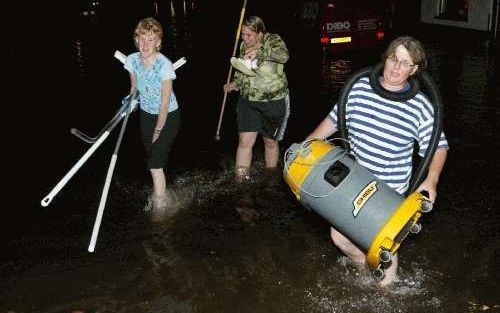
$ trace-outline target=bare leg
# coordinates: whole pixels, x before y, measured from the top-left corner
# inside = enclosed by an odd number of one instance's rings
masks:
[[[165,174],[162,168],[154,168],[150,170],[153,182],[153,186],[152,205],[153,203],[152,210],[151,221],[154,223],[158,223],[163,221],[166,216],[167,203],[166,186],[166,179]]]
[[[392,259],[391,264],[385,271],[385,275],[383,279],[379,282],[380,287],[385,287],[389,285],[393,282],[395,278],[397,273],[398,263],[398,256],[399,255],[395,254]]]
[[[264,144],[265,148],[265,159],[266,167],[269,168],[274,168],[277,166],[279,155],[279,145],[277,141],[270,138],[267,138],[263,137]]]
[[[240,181],[244,179],[249,175],[249,171],[252,160],[253,152],[252,150],[256,140],[257,136],[257,132],[240,132],[239,135],[239,141],[237,150],[236,155],[236,179]]]
[[[166,177],[163,168],[152,168],[150,170],[153,182],[154,194],[155,196],[160,197],[164,196],[166,193]]]
[[[330,235],[333,242],[340,250],[354,262],[358,268],[363,268],[366,262],[366,257],[365,253],[356,246],[346,237],[336,230],[335,228],[331,227],[331,231]]]

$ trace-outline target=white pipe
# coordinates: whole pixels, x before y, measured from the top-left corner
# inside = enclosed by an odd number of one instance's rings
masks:
[[[187,61],[186,61],[185,57],[183,57],[177,60],[177,61],[173,63],[173,67],[175,71],[176,70],[180,67],[184,65]]]
[[[41,200],[41,205],[45,207],[49,205],[53,198],[67,183],[80,168],[96,150],[104,141],[109,135],[109,131],[106,131],[87,151],[71,169],[63,178],[52,190],[46,197]]]
[[[121,63],[125,64],[126,60],[127,60],[127,56],[119,51],[117,49],[114,54],[114,57],[120,61]]]
[[[127,59],[127,56],[121,52],[117,50],[116,50],[114,54],[114,57],[120,61],[121,63],[125,64]],[[174,70],[176,70],[187,62],[185,57],[182,57],[172,64],[174,65],[173,66]]]
[[[109,190],[112,177],[117,158],[117,154],[113,154],[110,162],[110,166],[108,170],[102,195],[100,201],[96,218],[94,225],[90,243],[88,249],[89,252],[94,252],[95,247],[103,214],[106,201]]]
[[[110,135],[110,130],[106,130],[95,142],[88,150],[71,169],[51,191],[48,195],[41,200],[41,205],[46,208],[51,202],[52,200],[68,182],[81,167],[90,157],[104,141]],[[126,62],[127,56],[119,51],[115,51],[114,57],[124,64]],[[182,66],[186,63],[185,57],[182,57],[173,64],[174,70],[175,70]],[[133,99],[130,108],[130,113],[134,110],[137,105],[137,100]],[[126,115],[126,112],[122,112],[120,115],[120,120]],[[84,133],[83,136],[88,137]]]
[[[130,113],[128,110],[121,127],[120,133],[118,137],[108,170],[99,206],[98,211],[94,225],[91,241],[88,248],[88,252],[93,252],[95,247],[104,209],[106,203],[107,197],[109,190],[111,181],[117,158],[119,150],[122,140],[127,124]],[[137,92],[131,96],[131,100],[129,101],[129,105],[133,107],[133,102],[137,95]]]
[[[116,164],[118,152],[128,119],[129,114],[133,112],[138,103],[136,99],[137,94],[134,94],[129,101],[129,109],[119,115],[120,120],[125,117],[115,149],[111,159],[106,178],[96,218],[94,225],[90,243],[88,249],[89,253],[94,251],[105,206],[109,190],[114,169]],[[41,205],[45,207],[51,202],[53,198],[67,183],[104,141],[108,137],[115,124],[114,122],[110,129],[106,130],[88,150],[71,169],[46,197],[41,200]],[[124,64],[127,60],[127,56],[116,50],[113,56]],[[182,57],[173,64],[174,71],[186,63],[186,59]]]

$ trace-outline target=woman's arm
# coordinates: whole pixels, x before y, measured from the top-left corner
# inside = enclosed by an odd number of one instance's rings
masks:
[[[170,103],[170,99],[172,91],[173,81],[169,79],[162,81],[161,94],[161,104],[154,133],[152,142],[155,142],[158,138],[161,131],[165,125],[168,114],[169,105]]]
[[[285,43],[279,35],[275,34],[270,34],[266,39],[257,54],[257,63],[259,66],[265,61],[269,61],[283,64],[287,62],[289,58],[289,53]]]
[[[136,76],[132,73],[130,73],[130,90],[129,94],[132,96],[134,93],[136,89]]]
[[[337,127],[335,123],[327,116],[316,128],[306,139],[306,140],[313,139],[324,139],[328,137],[337,131]]]
[[[435,153],[429,167],[427,176],[417,189],[416,191],[420,191],[425,190],[429,193],[429,198],[433,203],[437,196],[437,187],[438,181],[446,160],[448,150],[444,148],[438,148]]]

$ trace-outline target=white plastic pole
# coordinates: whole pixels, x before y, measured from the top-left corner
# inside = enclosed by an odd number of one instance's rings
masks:
[[[94,225],[90,243],[88,249],[89,253],[94,251],[101,222],[104,210],[106,203],[109,190],[114,169],[116,164],[118,153],[121,143],[126,127],[131,110],[128,110],[123,122],[112,157],[110,163],[104,185],[96,218]],[[132,107],[136,105],[136,98],[135,100],[136,94],[135,92],[130,98],[129,106]]]
[[[109,135],[111,131],[118,122],[125,116],[126,116],[126,112],[122,112],[116,122],[98,138],[88,150],[54,188],[50,191],[48,195],[41,200],[41,205],[46,208],[51,202],[52,200],[68,182],[90,157],[97,149],[106,139]],[[119,51],[115,51],[114,57],[124,64],[127,58],[124,54]],[[187,62],[184,56],[173,64],[174,70],[176,70]],[[133,111],[137,105],[137,101],[133,99],[130,107],[129,112]],[[85,134],[81,134],[82,137],[86,137],[90,139],[91,142],[94,138],[87,137]]]
[[[108,195],[113,172],[116,164],[117,156],[118,152],[128,119],[129,114],[133,112],[138,103],[134,96],[130,96],[129,109],[121,113],[118,120],[114,121],[110,127],[104,132],[70,170],[49,193],[47,196],[42,199],[41,204],[44,207],[48,206],[52,200],[67,183],[106,139],[109,135],[111,131],[123,117],[125,117],[115,149],[111,159],[106,178],[93,230],[90,244],[88,248],[89,253],[94,251],[106,201]],[[115,51],[114,56],[117,59],[124,65],[128,57],[119,51]],[[187,62],[184,56],[172,64],[175,71],[176,70]],[[85,135],[84,137],[89,137]]]
[[[67,183],[74,175],[80,168],[89,158],[105,140],[108,136],[110,132],[106,131],[101,136],[87,151],[71,169],[52,190],[46,197],[42,199],[41,204],[44,207],[48,206],[52,200],[54,196],[58,194],[58,193]]]
[[[89,252],[94,252],[95,247],[99,230],[101,223],[105,205],[110,186],[111,181],[117,158],[117,154],[113,154],[108,171],[100,201],[96,218],[94,225],[90,243],[88,249]]]
[[[125,64],[127,57],[126,55],[117,50],[116,50],[114,54],[114,57],[120,61],[121,63]],[[185,58],[186,57],[183,57],[174,62],[173,65],[174,70],[176,70],[187,62]]]

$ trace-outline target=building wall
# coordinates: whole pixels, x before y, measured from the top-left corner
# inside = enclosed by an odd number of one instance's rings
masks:
[[[490,31],[491,29],[490,24],[495,25],[490,22],[495,18],[492,11],[493,9],[493,0],[468,0],[468,21],[458,21],[436,18],[438,14],[438,5],[440,0],[421,0],[421,22],[425,23],[443,25],[459,27],[484,31]]]
[[[500,36],[500,0],[496,0],[495,12],[494,14],[496,21],[496,27],[493,27],[493,34],[495,38],[499,38]]]

